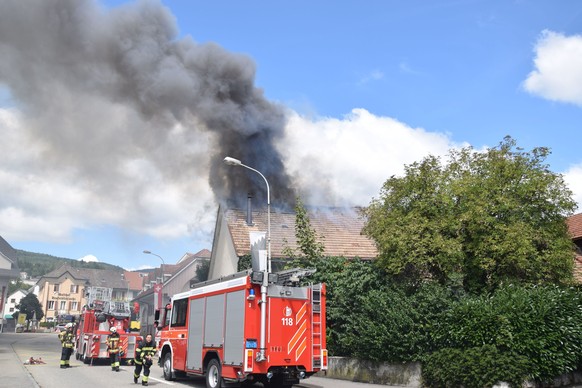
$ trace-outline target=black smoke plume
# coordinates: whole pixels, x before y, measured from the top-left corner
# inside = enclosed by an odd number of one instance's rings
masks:
[[[248,57],[228,52],[215,44],[198,44],[191,37],[179,38],[174,16],[158,1],[140,1],[109,10],[93,0],[2,0],[0,4],[0,83],[7,87],[17,106],[23,111],[30,136],[40,147],[46,168],[67,169],[79,181],[91,180],[94,190],[105,195],[115,192],[138,196],[140,188],[124,182],[128,160],[148,160],[171,182],[184,182],[184,187],[193,190],[186,183],[194,176],[206,174],[218,202],[232,201],[241,206],[251,191],[259,204],[265,200],[266,186],[259,176],[248,170],[224,165],[223,157],[231,156],[262,172],[270,182],[273,205],[291,203],[295,195],[274,141],[281,137],[285,122],[284,109],[266,99],[260,89],[255,86],[255,63]]]

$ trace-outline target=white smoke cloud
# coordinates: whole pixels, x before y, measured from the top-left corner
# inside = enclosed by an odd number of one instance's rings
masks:
[[[291,111],[285,138],[279,144],[280,152],[284,155],[286,167],[300,188],[301,195],[308,198],[303,200],[315,205],[336,206],[367,206],[373,197],[379,194],[382,184],[391,176],[403,173],[404,165],[420,160],[429,155],[444,155],[452,147],[459,147],[445,134],[426,131],[421,128],[413,128],[392,118],[376,116],[364,109],[355,109],[342,119],[330,118],[309,119]]]
[[[213,231],[216,206],[206,175],[206,169],[201,166],[199,175],[192,176],[192,182],[185,186],[165,179],[152,160],[143,157],[139,159],[126,156],[120,168],[129,191],[114,190],[105,195],[96,195],[91,188],[96,184],[91,177],[81,180],[65,171],[43,168],[43,161],[39,160],[35,142],[24,134],[26,122],[16,109],[0,109],[0,137],[4,138],[6,148],[19,151],[0,154],[0,186],[4,189],[0,203],[0,229],[5,237],[12,241],[31,240],[53,242],[69,242],[74,230],[94,227],[106,224],[164,239],[178,238],[196,233],[206,237]],[[291,111],[284,136],[278,143],[285,164],[305,201],[315,205],[340,206],[366,205],[379,193],[382,183],[392,175],[402,173],[404,165],[421,159],[429,154],[445,154],[450,147],[456,146],[446,135],[408,126],[389,117],[378,117],[363,109],[355,109],[342,119],[329,118],[309,119]],[[133,197],[134,188],[140,188],[139,197]],[[196,218],[196,228],[191,227]]]
[[[215,208],[214,198],[205,173],[191,177],[191,181],[182,184],[174,182],[158,169],[155,163],[155,153],[150,159],[133,157],[129,155],[115,155],[119,163],[117,170],[121,178],[117,178],[121,188],[100,192],[93,188],[108,185],[107,176],[89,175],[82,178],[70,172],[75,166],[47,167],[41,153],[42,146],[29,136],[26,129],[27,121],[16,108],[0,109],[0,136],[3,140],[3,148],[12,152],[0,152],[0,186],[3,194],[0,198],[0,229],[3,237],[12,241],[32,241],[65,243],[70,242],[74,229],[86,229],[105,224],[118,226],[123,229],[164,239],[169,239],[189,236],[206,237],[214,223],[214,213],[206,211],[210,207]],[[177,146],[173,152],[180,152],[181,147]],[[192,228],[193,223],[201,228]],[[104,159],[112,156],[105,154]]]
[[[531,93],[550,100],[576,104],[582,107],[582,35],[567,36],[548,30],[544,30],[535,47],[536,56],[534,60],[535,69],[528,76],[524,83],[524,88]]]
[[[0,155],[0,234],[10,241],[70,242],[74,231],[111,225],[126,231],[162,239],[184,238],[209,241],[214,227],[217,203],[241,191],[244,198],[252,175],[223,166],[222,157],[233,156],[267,174],[277,201],[293,195],[295,189],[309,205],[364,206],[379,194],[382,183],[392,175],[402,173],[404,166],[430,154],[443,155],[455,145],[448,135],[411,127],[392,118],[376,116],[363,109],[355,109],[343,118],[307,118],[268,101],[254,84],[255,66],[250,58],[229,53],[215,45],[197,45],[191,38],[177,39],[175,21],[167,9],[156,2],[139,2],[106,12],[90,0],[61,0],[57,2],[8,0],[0,2],[0,133],[3,151]],[[537,46],[536,70],[525,83],[530,91],[559,90],[558,97],[578,101],[575,93],[565,85],[576,84],[580,73],[567,65],[566,48],[578,47],[578,37],[567,38],[547,31]],[[557,72],[568,77],[571,83],[554,82]],[[370,78],[381,79],[383,74],[376,72]],[[548,50],[559,59],[548,59]]]

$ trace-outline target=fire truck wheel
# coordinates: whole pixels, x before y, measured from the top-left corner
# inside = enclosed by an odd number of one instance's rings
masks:
[[[206,376],[206,388],[220,388],[222,385],[221,367],[219,361],[216,359],[211,359],[208,365]]]
[[[164,379],[169,381],[174,380],[173,376],[172,375],[172,356],[170,352],[169,352],[165,354],[163,361],[163,366],[162,364]]]

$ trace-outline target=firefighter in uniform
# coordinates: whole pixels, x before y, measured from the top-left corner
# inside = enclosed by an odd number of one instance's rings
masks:
[[[73,327],[73,323],[66,323],[65,330],[61,331],[58,335],[62,345],[62,350],[60,364],[60,368],[65,369],[70,367],[69,360],[73,351],[74,343],[74,336],[72,331]]]
[[[116,371],[119,372],[121,347],[120,340],[120,336],[115,327],[110,327],[110,333],[107,338],[108,352],[110,357],[111,367],[112,371]]]
[[[134,383],[137,383],[141,373],[143,365],[143,371],[142,385],[147,386],[150,372],[150,368],[154,362],[152,361],[156,351],[156,346],[151,334],[147,334],[145,339],[139,344],[136,350],[135,364],[134,379]]]

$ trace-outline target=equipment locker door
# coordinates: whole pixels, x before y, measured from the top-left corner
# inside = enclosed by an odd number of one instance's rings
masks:
[[[231,365],[242,365],[243,361],[244,341],[245,303],[245,290],[238,291],[227,293],[225,340],[224,349],[224,363]]]
[[[204,315],[205,299],[192,299],[190,302],[188,334],[187,357],[187,369],[192,370],[202,370],[202,349],[203,341],[204,319]]]

